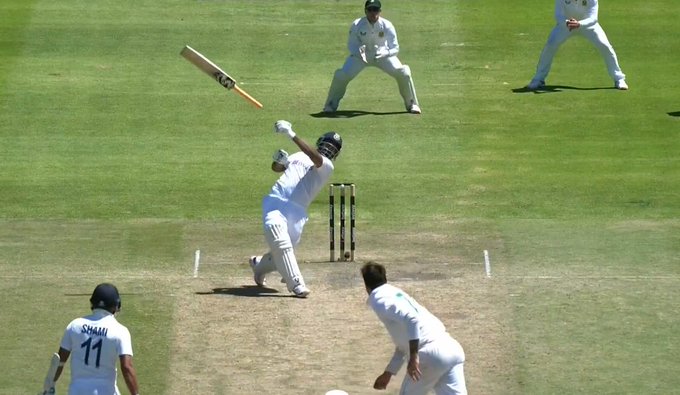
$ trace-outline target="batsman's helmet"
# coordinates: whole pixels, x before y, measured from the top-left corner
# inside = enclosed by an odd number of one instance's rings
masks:
[[[107,283],[103,283],[96,286],[90,299],[91,309],[95,309],[98,308],[114,312],[120,310],[121,306],[121,301],[119,293],[117,289],[113,284]]]
[[[326,133],[318,138],[316,145],[317,149],[321,155],[333,160],[338,156],[342,148],[342,139],[340,135],[336,132],[331,131]]]

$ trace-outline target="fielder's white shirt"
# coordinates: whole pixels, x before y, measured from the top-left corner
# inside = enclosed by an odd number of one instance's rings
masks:
[[[442,337],[449,337],[442,322],[402,290],[389,284],[385,284],[371,291],[368,299],[368,303],[386,328],[396,347],[395,352],[386,370],[396,374],[403,364],[405,359],[409,354],[409,340],[419,339],[419,348]]]
[[[351,55],[359,56],[359,49],[362,45],[366,45],[367,58],[373,58],[376,53],[381,53],[388,51],[390,56],[394,56],[398,54],[399,50],[399,46],[397,38],[396,30],[390,21],[381,17],[372,25],[365,16],[355,20],[351,26],[348,41],[348,48]]]
[[[334,165],[331,160],[323,156],[323,162],[321,166],[317,168],[312,161],[305,153],[300,151],[293,154],[288,157],[288,166],[273,186],[264,203],[266,212],[278,205],[275,201],[291,203],[303,210],[306,214],[306,210],[317,195],[327,182],[334,171]],[[274,202],[267,198],[275,198]]]
[[[597,23],[598,21],[598,0],[556,0],[555,7],[555,18],[558,24],[563,24],[568,19],[573,18],[579,21],[582,28],[589,27]]]
[[[71,352],[70,358],[71,380],[72,384],[81,381],[104,381],[110,383],[111,388],[115,388],[117,375],[117,362],[121,355],[133,355],[130,333],[127,328],[118,322],[113,314],[101,309],[95,309],[92,314],[72,321],[67,327],[61,341],[60,347]]]

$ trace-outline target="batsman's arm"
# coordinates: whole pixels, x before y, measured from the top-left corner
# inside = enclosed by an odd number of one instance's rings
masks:
[[[316,148],[311,146],[305,141],[301,138],[293,131],[291,123],[284,120],[280,120],[274,123],[274,132],[287,135],[299,148],[303,152],[311,159],[317,169],[323,165],[323,157]]]
[[[291,139],[300,149],[302,151],[309,157],[317,168],[321,167],[323,163],[323,157],[316,148],[311,146],[305,141],[297,135]]]

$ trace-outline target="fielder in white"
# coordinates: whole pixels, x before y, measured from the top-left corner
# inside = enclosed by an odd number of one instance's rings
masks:
[[[122,374],[131,395],[139,395],[136,372],[133,366],[131,337],[128,329],[117,321],[115,315],[121,309],[121,300],[116,286],[104,282],[96,287],[90,299],[92,314],[74,320],[69,323],[62,338],[58,354],[56,373],[52,376],[52,366],[45,381],[43,394],[55,394],[54,388],[66,362],[71,356],[71,380],[68,395],[121,395],[117,385],[117,373],[116,362],[120,363]]]
[[[362,267],[361,271],[366,289],[369,294],[368,303],[385,326],[396,347],[393,356],[384,371],[375,381],[374,389],[386,389],[392,376],[397,373],[407,358],[407,374],[402,383],[400,395],[424,395],[433,390],[438,395],[467,395],[464,372],[465,353],[460,344],[448,334],[442,322],[402,290],[387,283],[386,271],[384,266],[370,261]]]
[[[310,292],[305,283],[299,268],[294,251],[300,240],[303,228],[307,220],[307,208],[325,185],[334,171],[333,161],[340,153],[343,141],[337,132],[328,132],[318,138],[314,148],[294,133],[290,121],[280,120],[274,124],[274,132],[288,136],[301,150],[289,156],[284,150],[278,150],[274,155],[271,169],[282,174],[262,201],[264,232],[270,251],[261,256],[250,257],[250,264],[253,271],[255,283],[259,286],[266,285],[266,275],[274,271],[278,271],[287,285],[288,291],[301,298],[306,297]]]
[[[620,68],[616,54],[604,31],[598,22],[598,0],[555,0],[555,18],[557,23],[551,32],[539,59],[536,73],[528,85],[528,89],[533,90],[542,89],[545,85],[545,80],[550,70],[554,58],[561,44],[575,35],[581,35],[593,43],[603,57],[609,74],[614,81],[616,89],[627,90],[628,86],[625,80],[625,75]]]
[[[411,73],[410,67],[401,63],[397,56],[399,49],[396,30],[391,22],[381,17],[381,4],[379,0],[367,0],[365,4],[365,16],[354,21],[351,26],[347,45],[350,53],[341,69],[335,71],[324,107],[323,112],[330,113],[337,111],[340,102],[346,92],[347,85],[367,66],[379,68],[391,76],[396,80],[407,111],[414,114],[421,113]]]

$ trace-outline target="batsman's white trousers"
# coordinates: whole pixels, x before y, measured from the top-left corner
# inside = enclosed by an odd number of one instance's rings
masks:
[[[560,46],[568,39],[576,35],[583,36],[593,43],[604,59],[610,77],[615,81],[625,79],[625,75],[620,68],[616,54],[604,31],[598,23],[586,28],[580,28],[569,31],[565,23],[560,23],[553,28],[539,58],[536,74],[532,80],[544,82],[550,71],[553,60]]]
[[[422,346],[419,351],[419,360],[422,377],[417,381],[413,381],[407,374],[401,386],[400,395],[425,395],[433,390],[436,395],[466,395],[467,393],[464,375],[464,369],[465,355],[462,346],[454,339],[448,335]]]
[[[300,241],[303,229],[307,219],[303,208],[290,203],[286,203],[274,198],[266,197],[263,201],[263,229],[270,251],[264,254],[255,268],[257,274],[265,274],[276,271],[280,273],[286,282],[289,292],[296,286],[305,284],[294,253],[294,249]]]
[[[340,101],[345,96],[347,85],[366,67],[377,67],[395,79],[398,85],[400,94],[402,96],[406,109],[409,110],[413,104],[419,105],[410,69],[408,65],[403,65],[396,55],[376,60],[370,60],[366,64],[358,56],[350,55],[346,60],[341,69],[336,70],[329,91],[325,106],[337,109]]]

